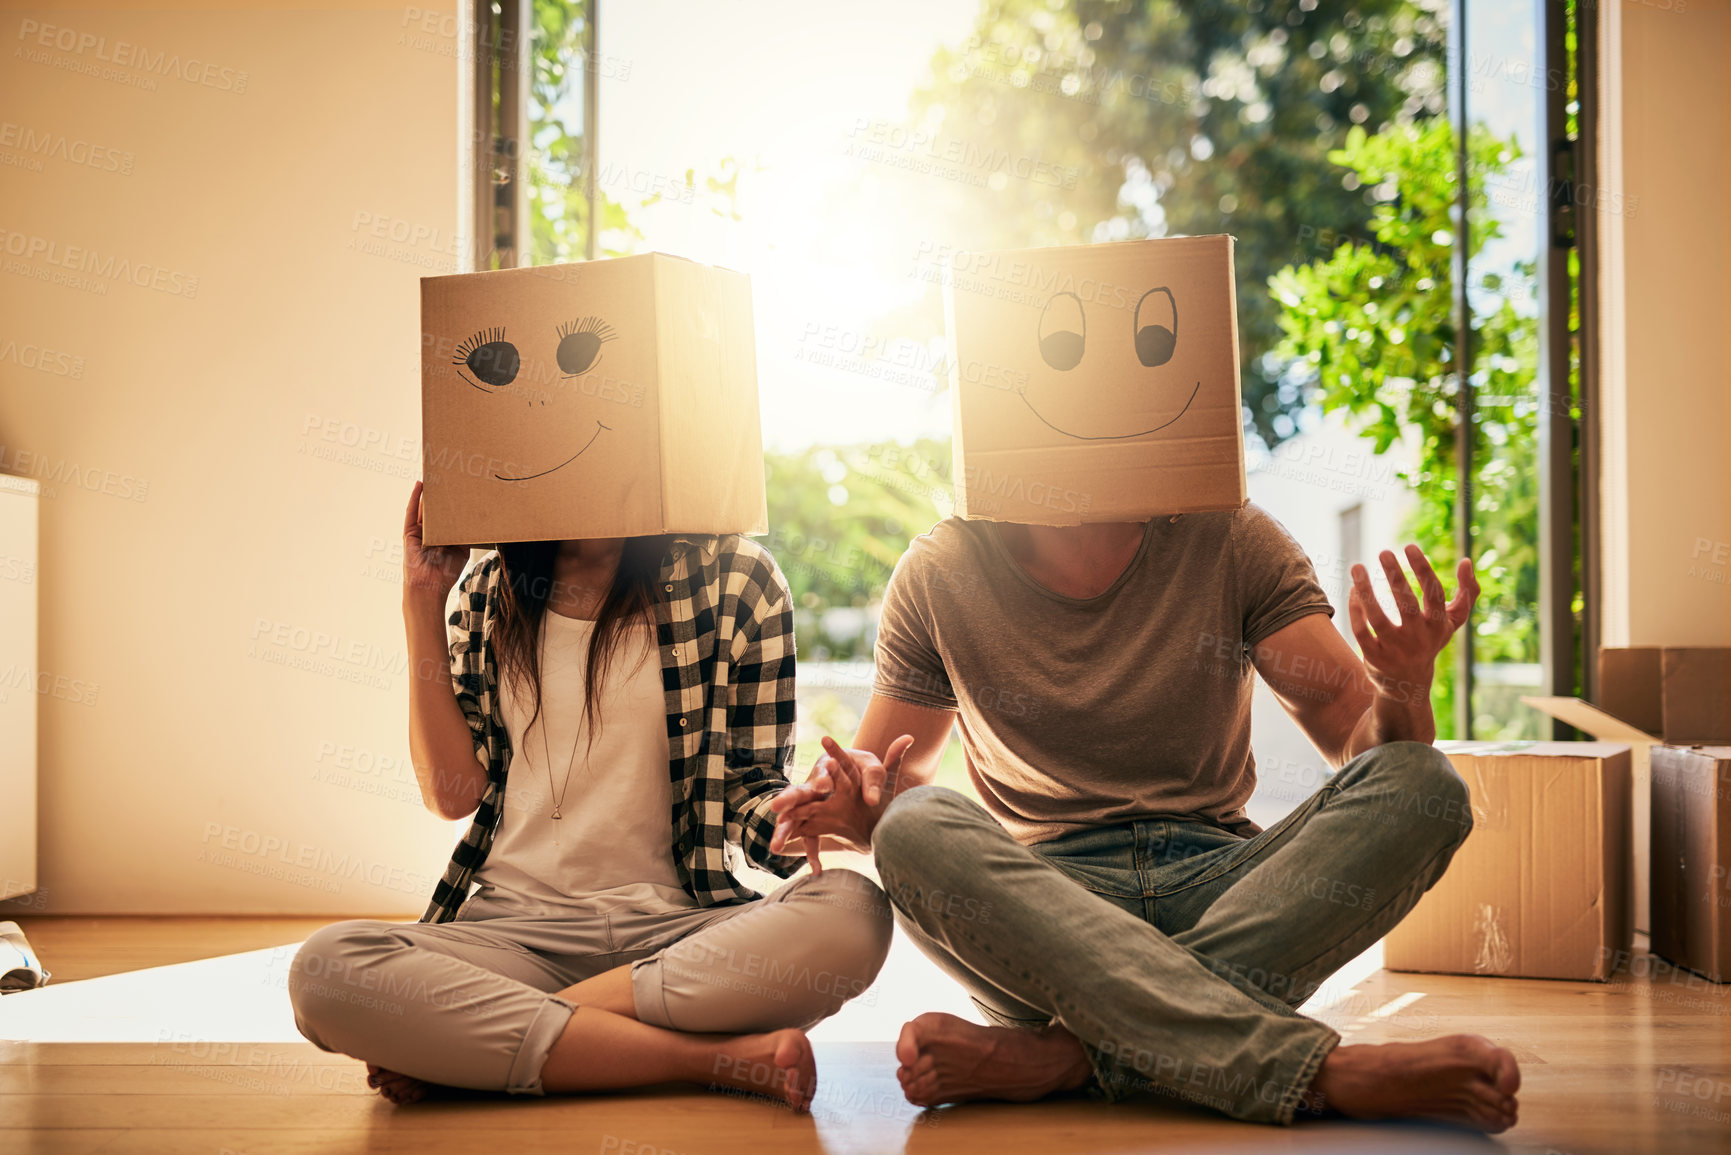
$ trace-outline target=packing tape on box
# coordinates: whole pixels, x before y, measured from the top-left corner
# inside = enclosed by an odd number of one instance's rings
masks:
[[[1476,760],[1472,765],[1472,780],[1469,786],[1471,814],[1475,828],[1488,831],[1506,829],[1509,823],[1508,802],[1503,792],[1490,790],[1484,780],[1484,766]],[[1494,809],[1489,801],[1495,799]],[[1474,749],[1475,754],[1485,752]]]
[[[1473,965],[1475,973],[1488,974],[1504,974],[1510,969],[1513,959],[1513,954],[1500,910],[1491,904],[1479,904],[1475,918],[1474,933],[1478,941]]]

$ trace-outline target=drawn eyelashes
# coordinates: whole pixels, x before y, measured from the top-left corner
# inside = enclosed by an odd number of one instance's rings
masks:
[[[1049,300],[1040,318],[1038,340],[1042,358],[1053,369],[1066,372],[1076,367],[1083,358],[1086,345],[1086,317],[1080,298],[1070,292],[1059,292]],[[1133,341],[1140,363],[1146,367],[1157,367],[1170,361],[1175,351],[1178,324],[1175,298],[1167,286],[1148,290],[1139,300],[1133,316]],[[1165,297],[1165,308],[1161,311],[1159,300],[1154,301],[1155,318],[1143,324],[1143,311],[1150,298]],[[1160,323],[1157,314],[1162,311],[1170,315],[1170,326]]]
[[[472,374],[488,385],[497,388],[508,386],[517,376],[520,361],[516,347],[504,339],[504,327],[495,327],[481,330],[457,346],[453,358],[453,364],[466,365]]]
[[[569,376],[582,374],[590,370],[597,361],[603,344],[614,339],[617,334],[612,326],[594,315],[559,325],[560,341],[557,350],[556,358],[561,371]]]
[[[518,374],[521,362],[517,347],[505,338],[505,327],[492,327],[482,329],[458,345],[452,359],[452,364],[466,367],[471,375],[487,386],[498,388],[509,386]],[[616,332],[611,325],[597,317],[588,316],[558,325],[559,340],[556,352],[556,360],[564,376],[575,376],[588,372],[598,362],[602,345],[616,338]]]

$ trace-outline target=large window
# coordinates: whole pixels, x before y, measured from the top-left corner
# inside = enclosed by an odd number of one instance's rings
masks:
[[[882,586],[909,539],[949,511],[948,405],[940,287],[953,252],[1223,231],[1237,236],[1244,421],[1254,492],[1301,537],[1337,598],[1348,566],[1412,539],[1447,566],[1470,550],[1487,589],[1468,636],[1445,655],[1434,698],[1444,736],[1538,737],[1550,726],[1518,702],[1523,694],[1582,690],[1591,577],[1577,562],[1594,523],[1579,430],[1591,418],[1590,377],[1581,364],[1580,225],[1569,213],[1587,166],[1577,88],[1583,52],[1574,4],[1529,0],[1236,0],[947,0],[891,11],[680,6],[622,4],[499,1],[487,8],[502,51],[488,84],[521,106],[520,129],[499,109],[479,151],[492,174],[493,232],[517,259],[540,263],[659,248],[744,269],[753,275],[771,500],[771,539],[799,599],[801,650],[814,684],[861,687]],[[520,20],[531,51],[513,62],[503,30]]]

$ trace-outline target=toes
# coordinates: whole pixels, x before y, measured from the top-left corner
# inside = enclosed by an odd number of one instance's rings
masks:
[[[809,1041],[802,1032],[789,1032],[780,1039],[775,1050],[774,1061],[785,1073],[785,1095],[790,1106],[797,1111],[806,1111],[815,1096],[816,1086],[815,1058]]]
[[[1495,1081],[1497,1088],[1512,1099],[1521,1086],[1521,1075],[1517,1061],[1513,1053],[1505,1049],[1499,1049],[1498,1058],[1498,1066]]]
[[[783,1094],[789,1106],[797,1111],[801,1109],[804,1102],[808,1101],[802,1073],[798,1068],[785,1070],[783,1080]]]
[[[384,1098],[396,1105],[406,1105],[419,1101],[427,1095],[429,1089],[427,1084],[419,1080],[382,1069],[377,1076],[375,1085]]]
[[[920,1048],[915,1020],[904,1024],[899,1034],[895,1050],[897,1058],[903,1067],[911,1067],[918,1057]]]
[[[1517,1121],[1514,1100],[1492,1087],[1481,1085],[1473,1088],[1461,1101],[1463,1112],[1477,1129],[1493,1134],[1508,1130]]]

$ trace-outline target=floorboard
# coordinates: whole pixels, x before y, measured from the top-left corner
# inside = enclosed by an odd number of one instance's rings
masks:
[[[1384,972],[1370,957],[1306,1008],[1354,1042],[1408,1041],[1468,1030],[1514,1049],[1523,1066],[1522,1122],[1506,1135],[1489,1140],[1436,1127],[1313,1122],[1283,1129],[1245,1125],[1183,1106],[1149,1103],[1104,1106],[1079,1098],[1028,1105],[982,1104],[923,1112],[903,1100],[894,1077],[893,1035],[916,1007],[967,1010],[958,990],[901,941],[872,995],[813,1032],[819,1060],[819,1094],[808,1116],[763,1102],[675,1087],[607,1097],[528,1100],[472,1095],[396,1109],[366,1089],[363,1065],[297,1040],[280,982],[295,943],[322,920],[158,918],[30,919],[25,929],[57,975],[46,989],[0,1000],[0,1153],[210,1152],[214,1155],[295,1155],[316,1152],[596,1152],[600,1155],[758,1155],[1044,1151],[1375,1152],[1529,1152],[1533,1155],[1665,1155],[1731,1151],[1731,989],[1636,960],[1635,974],[1604,985]]]

